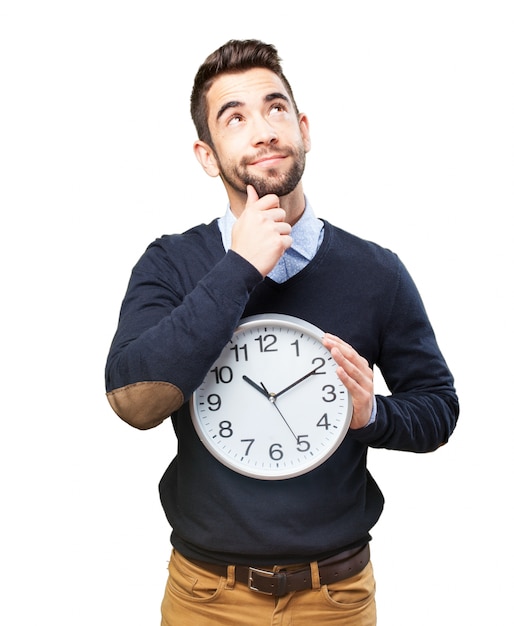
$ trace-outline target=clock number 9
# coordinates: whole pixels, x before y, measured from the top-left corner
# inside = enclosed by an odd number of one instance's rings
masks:
[[[215,394],[211,394],[207,397],[207,401],[209,405],[209,410],[212,411],[218,411],[221,407],[221,399],[219,395]]]

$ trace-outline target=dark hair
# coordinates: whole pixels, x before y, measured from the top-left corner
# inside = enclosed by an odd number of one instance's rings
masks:
[[[212,146],[212,142],[208,124],[208,117],[207,94],[216,77],[222,74],[242,72],[254,68],[263,68],[271,70],[281,79],[287,90],[297,114],[298,110],[290,85],[283,73],[280,58],[274,46],[254,39],[247,40],[230,40],[207,57],[198,70],[195,78],[191,96],[190,109],[192,118],[198,134],[198,138]]]

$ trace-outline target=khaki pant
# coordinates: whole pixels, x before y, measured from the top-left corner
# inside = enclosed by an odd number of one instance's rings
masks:
[[[371,562],[359,574],[333,584],[320,586],[316,563],[310,564],[314,582],[312,589],[290,593],[282,597],[273,597],[256,592],[234,579],[234,568],[229,566],[227,577],[217,576],[190,562],[174,550],[169,565],[169,576],[162,605],[162,626],[318,626],[331,625],[354,626],[376,626],[375,584]]]

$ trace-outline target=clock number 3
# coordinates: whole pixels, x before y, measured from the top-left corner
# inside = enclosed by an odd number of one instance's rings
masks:
[[[327,385],[323,386],[323,391],[324,391],[326,395],[322,396],[323,401],[328,402],[332,402],[336,400],[337,396],[335,391],[335,387],[332,385]]]

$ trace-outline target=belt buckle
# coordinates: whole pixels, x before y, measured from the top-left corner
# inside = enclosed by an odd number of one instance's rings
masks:
[[[284,572],[274,572],[253,567],[248,567],[248,586],[250,590],[266,595],[275,596],[282,596],[286,594],[286,588],[287,574]],[[260,589],[255,585],[254,576],[255,574],[269,579],[274,579],[277,581],[277,585],[272,585],[275,590],[267,591]]]

